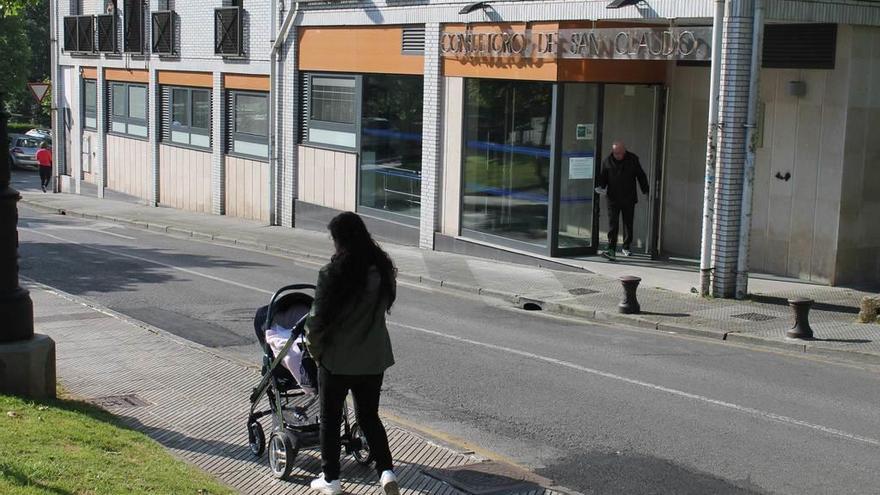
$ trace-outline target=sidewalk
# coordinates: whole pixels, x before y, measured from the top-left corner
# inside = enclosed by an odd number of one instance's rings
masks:
[[[270,474],[266,454],[257,460],[248,449],[246,427],[250,390],[259,382],[259,373],[252,367],[215,355],[206,348],[101,308],[94,307],[77,298],[39,284],[25,283],[34,303],[36,332],[51,336],[56,343],[58,381],[75,397],[95,403],[119,417],[125,425],[148,435],[178,457],[204,470],[243,494],[312,494],[307,484],[321,472],[318,449],[300,450],[289,481],[276,480]],[[468,493],[438,479],[445,476],[460,480],[470,474],[471,479],[488,469],[499,468],[504,474],[487,477],[496,487],[510,484],[509,495],[561,495],[568,492],[547,488],[550,482],[512,466],[489,462],[471,453],[440,445],[385,420],[403,494],[450,494]],[[342,464],[343,487],[346,493],[369,494],[383,493],[373,470],[358,465],[347,455]],[[263,425],[266,432],[272,431],[270,421],[264,418]]]
[[[689,291],[698,284],[698,274],[681,270],[671,265],[665,268],[625,259],[615,264],[583,260],[576,261],[581,267],[566,271],[557,271],[447,253],[423,250],[384,242],[383,246],[395,260],[402,281],[500,298],[518,306],[533,303],[545,311],[603,321],[623,323],[662,331],[690,334],[880,364],[880,325],[855,323],[860,301],[867,293],[851,289],[820,286],[797,281],[752,279],[753,298],[747,301],[700,298]],[[24,189],[22,204],[39,210],[121,223],[134,227],[279,253],[298,258],[321,262],[328,260],[333,248],[328,233],[268,226],[230,217],[193,213],[167,208],[153,208],[127,201],[117,201],[70,194],[42,194],[38,190]],[[817,340],[795,341],[784,337],[793,322],[786,300],[791,297],[809,297],[816,301],[809,318]],[[642,310],[642,315],[619,315],[616,310],[623,291],[616,277],[625,274],[643,277],[638,296]]]

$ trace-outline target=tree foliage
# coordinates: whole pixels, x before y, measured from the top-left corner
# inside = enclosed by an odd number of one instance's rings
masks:
[[[3,91],[8,110],[17,118],[42,123],[48,123],[49,113],[45,105],[37,105],[27,88],[27,82],[49,81],[50,75],[50,37],[49,0],[0,0],[0,91]]]

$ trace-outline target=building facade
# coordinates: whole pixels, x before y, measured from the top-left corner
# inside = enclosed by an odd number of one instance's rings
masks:
[[[873,225],[880,208],[880,66],[880,5],[872,2],[769,0],[757,3],[763,13],[758,89],[738,96],[737,64],[748,63],[753,25],[754,1],[646,0],[638,3],[597,1],[490,1],[477,3],[392,0],[361,2],[55,0],[57,140],[63,147],[59,172],[62,189],[85,194],[126,193],[152,205],[240,217],[283,226],[321,226],[339,210],[359,211],[384,236],[425,248],[491,255],[512,254],[545,258],[585,257],[600,248],[608,229],[604,201],[595,191],[595,174],[613,141],[622,141],[639,156],[652,188],[637,206],[633,250],[655,257],[700,258],[707,183],[712,193],[713,258],[721,261],[728,233],[743,204],[727,200],[749,189],[751,215],[743,217],[748,233],[749,258],[749,270],[832,284],[856,284],[880,281],[880,230]],[[755,95],[754,187],[734,162],[742,150],[746,124],[735,120],[750,93]],[[713,63],[720,69],[717,177],[706,172]],[[722,51],[713,51],[713,24],[724,30]],[[718,4],[725,9],[722,25],[714,21]]]

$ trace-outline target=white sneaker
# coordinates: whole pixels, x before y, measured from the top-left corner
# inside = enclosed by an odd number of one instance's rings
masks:
[[[632,255],[632,252],[628,249],[623,249],[622,252],[623,256],[628,257]]]
[[[384,491],[385,495],[400,495],[400,488],[396,476],[392,470],[386,470],[381,473],[380,482]]]
[[[335,480],[328,482],[324,479],[324,475],[322,472],[319,477],[313,480],[310,485],[312,489],[326,495],[339,495],[343,493],[341,487],[340,480]]]

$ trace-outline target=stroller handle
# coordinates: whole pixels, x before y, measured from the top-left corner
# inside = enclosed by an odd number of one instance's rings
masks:
[[[292,285],[283,286],[274,293],[270,300],[267,311],[267,315],[263,324],[263,331],[268,330],[269,323],[271,322],[275,312],[275,304],[278,298],[287,292],[299,290],[316,290],[316,286],[313,284],[290,284]],[[300,322],[304,321],[304,317]]]

